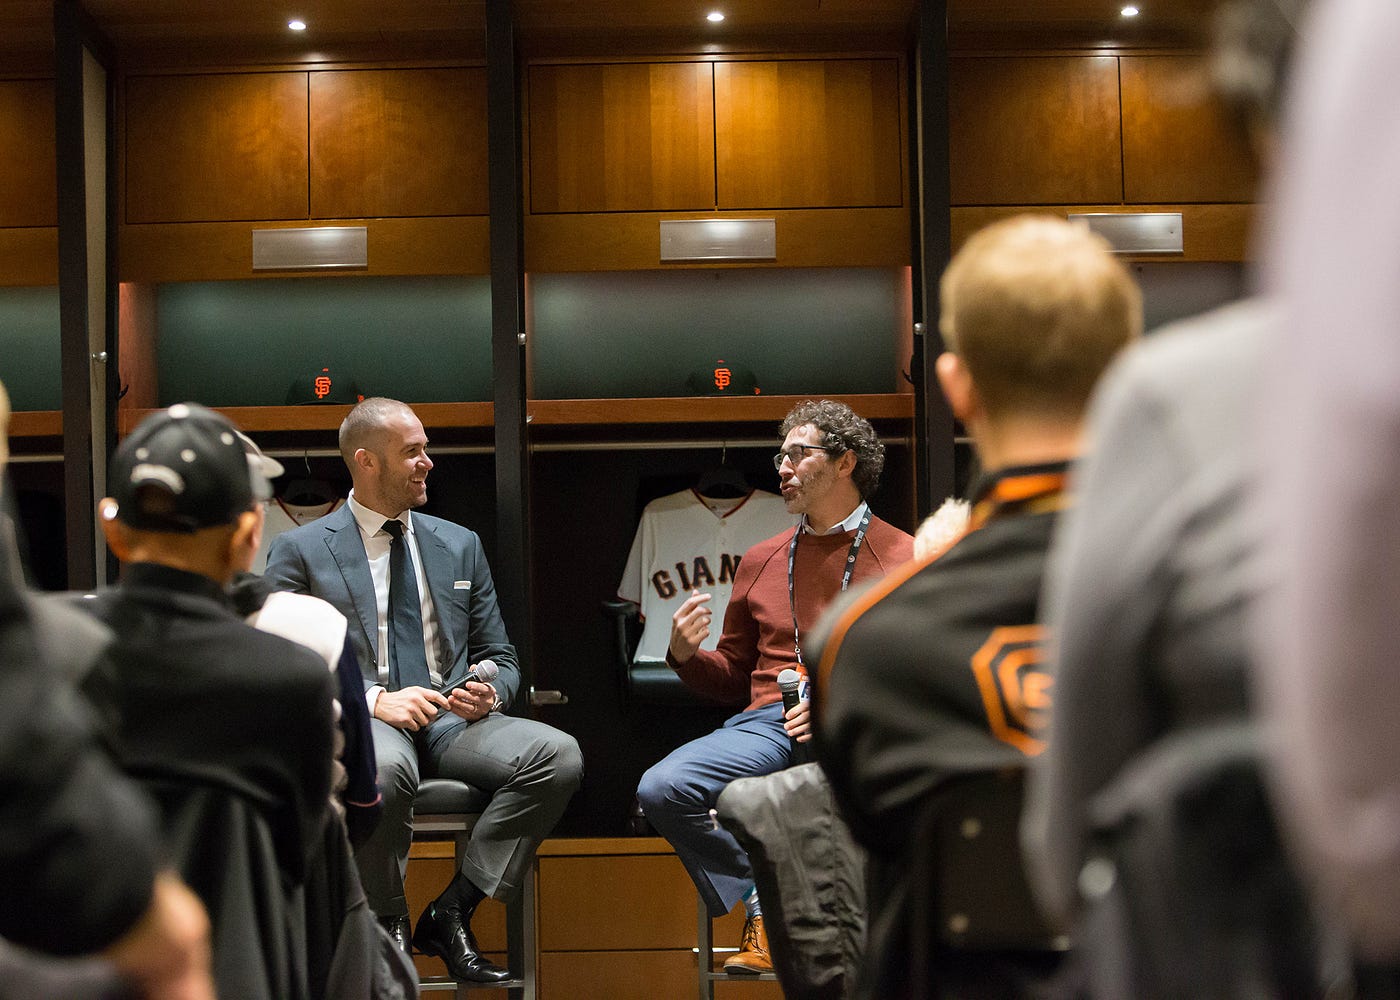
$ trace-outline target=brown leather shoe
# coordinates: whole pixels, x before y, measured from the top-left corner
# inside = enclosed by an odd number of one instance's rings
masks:
[[[762,915],[746,918],[741,938],[740,950],[724,962],[723,968],[725,972],[731,974],[754,975],[773,971],[773,965],[770,957]]]

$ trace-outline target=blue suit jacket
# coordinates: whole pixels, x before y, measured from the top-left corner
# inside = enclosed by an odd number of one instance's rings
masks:
[[[520,678],[517,657],[500,616],[491,573],[477,533],[451,522],[415,512],[410,515],[426,580],[439,623],[438,661],[445,682],[462,681],[473,664],[489,657],[500,671],[493,683],[504,709],[509,707],[519,690]],[[327,516],[277,536],[270,547],[265,575],[278,589],[311,594],[329,602],[349,619],[348,638],[354,646],[367,688],[378,683],[377,611],[373,584],[361,535],[348,503]]]

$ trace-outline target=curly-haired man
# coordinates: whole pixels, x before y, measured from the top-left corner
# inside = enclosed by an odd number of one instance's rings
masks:
[[[788,512],[802,516],[799,526],[751,547],[741,560],[717,649],[712,652],[699,648],[711,629],[710,594],[695,591],[674,614],[667,661],[687,685],[706,695],[747,706],[713,733],[681,746],[643,775],[638,794],[648,820],[672,843],[713,916],[723,915],[742,898],[748,912],[740,951],[725,962],[726,971],[752,974],[772,969],[748,857],[731,834],[713,825],[709,814],[721,791],[732,779],[778,772],[793,763],[793,743],[811,740],[807,702],[784,711],[776,678],[786,667],[803,671],[801,641],[825,609],[849,585],[879,578],[912,557],[912,537],[871,514],[867,501],[878,486],[885,451],[869,423],[840,402],[804,400],[789,413],[782,424],[783,443],[774,460]]]

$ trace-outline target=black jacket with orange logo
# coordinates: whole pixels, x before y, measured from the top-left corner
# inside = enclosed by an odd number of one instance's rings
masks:
[[[836,801],[857,840],[870,850],[867,953],[855,995],[896,1000],[949,996],[1032,996],[1056,973],[1056,952],[934,951],[940,935],[931,931],[941,906],[929,863],[932,818],[940,793],[958,776],[1018,769],[1042,750],[1052,689],[1043,665],[1044,631],[1038,623],[1041,579],[1057,511],[1064,505],[1063,464],[1006,470],[984,481],[976,494],[970,531],[943,554],[896,571],[862,595],[832,627],[819,661],[815,699],[819,758],[830,779]],[[1007,861],[1019,863],[1018,851],[1011,847]]]
[[[1044,632],[1038,622],[1041,577],[1056,515],[1063,501],[1063,464],[1008,469],[979,485],[971,531],[938,558],[899,569],[866,592],[837,622],[823,650],[816,693],[817,739],[821,762],[830,777],[841,809],[858,839],[879,856],[898,857],[923,807],[949,777],[1022,765],[1040,751],[1053,687],[1042,662]]]

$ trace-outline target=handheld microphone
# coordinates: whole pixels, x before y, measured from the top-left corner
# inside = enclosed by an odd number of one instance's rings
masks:
[[[491,683],[499,675],[499,668],[492,659],[485,659],[475,665],[461,681],[444,681],[438,692],[445,695],[469,682]]]
[[[464,683],[474,681],[482,683],[491,683],[497,676],[500,670],[493,660],[485,659],[474,666],[469,672],[464,680]]]
[[[798,705],[801,700],[801,674],[793,668],[786,668],[778,674],[777,681],[781,694],[785,713]],[[791,739],[793,763],[797,764],[809,762],[811,753],[806,745]]]
[[[800,692],[801,674],[793,668],[786,668],[778,674],[777,683],[782,694],[782,700],[785,712],[790,710],[800,702]]]

